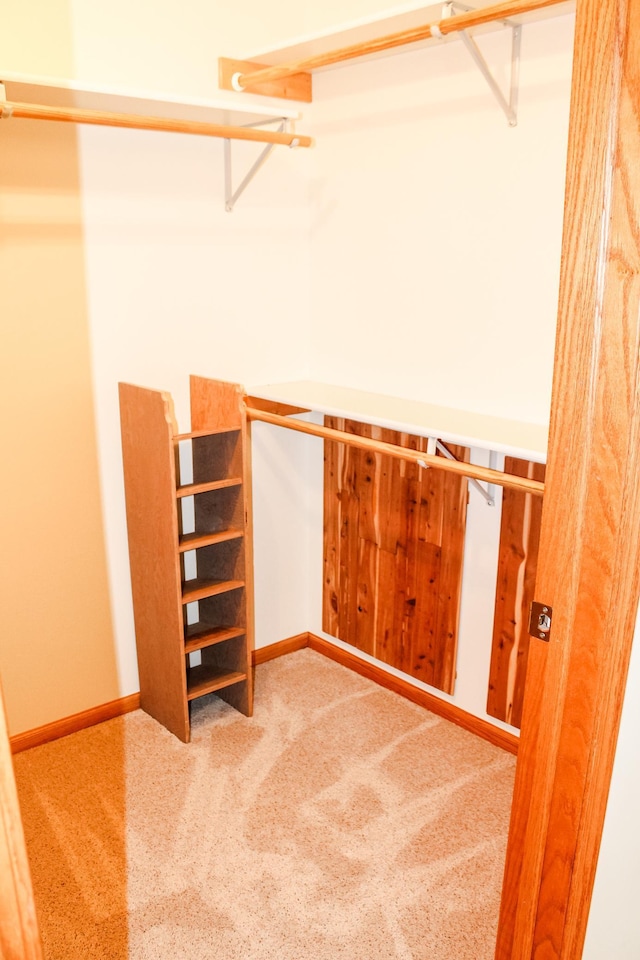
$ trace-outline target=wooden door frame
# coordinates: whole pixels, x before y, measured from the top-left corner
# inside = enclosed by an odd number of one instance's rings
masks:
[[[0,956],[5,960],[43,960],[43,956],[34,904],[31,881],[16,787],[2,693],[0,688]]]
[[[548,465],[535,598],[554,608],[550,642],[532,639],[496,953],[497,960],[579,960],[582,954],[615,751],[638,604],[640,548],[640,162],[640,0],[577,0],[577,12],[559,308]]]

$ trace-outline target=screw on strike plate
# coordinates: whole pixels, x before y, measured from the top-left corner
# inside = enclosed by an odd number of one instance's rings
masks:
[[[529,627],[528,631],[531,636],[548,642],[550,638],[550,634],[552,622],[552,608],[547,605],[533,601],[530,610]]]

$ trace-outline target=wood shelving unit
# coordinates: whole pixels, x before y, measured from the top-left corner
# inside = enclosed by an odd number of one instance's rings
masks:
[[[191,381],[191,412],[193,433],[177,433],[171,398],[167,393],[120,383],[120,403],[128,533],[142,707],[184,742],[190,739],[189,702],[213,691],[246,715],[251,715],[253,699],[251,656],[253,641],[252,560],[247,429],[240,386],[192,376]],[[180,483],[181,463],[190,462],[193,474],[188,483]],[[184,445],[188,445],[190,457],[185,457]],[[192,509],[187,508],[187,497],[192,499]],[[201,662],[191,664],[194,653]]]

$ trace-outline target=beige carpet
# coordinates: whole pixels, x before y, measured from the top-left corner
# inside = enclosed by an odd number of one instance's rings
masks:
[[[255,718],[248,720],[214,697],[195,703],[193,742],[185,746],[141,711],[16,756],[16,772],[47,960],[209,960],[418,960],[492,960],[515,758],[307,649],[257,668]]]

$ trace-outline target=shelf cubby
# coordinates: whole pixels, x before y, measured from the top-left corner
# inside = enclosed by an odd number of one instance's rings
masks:
[[[244,637],[240,636],[222,643],[208,646],[201,649],[202,662],[196,666],[187,668],[187,694],[189,699],[204,695],[215,690],[232,686],[246,679],[246,661],[244,653],[245,644]]]
[[[197,532],[181,535],[179,543],[179,548],[180,552],[185,552],[218,543],[243,537],[243,531],[239,529],[232,528],[213,533],[197,533]]]

